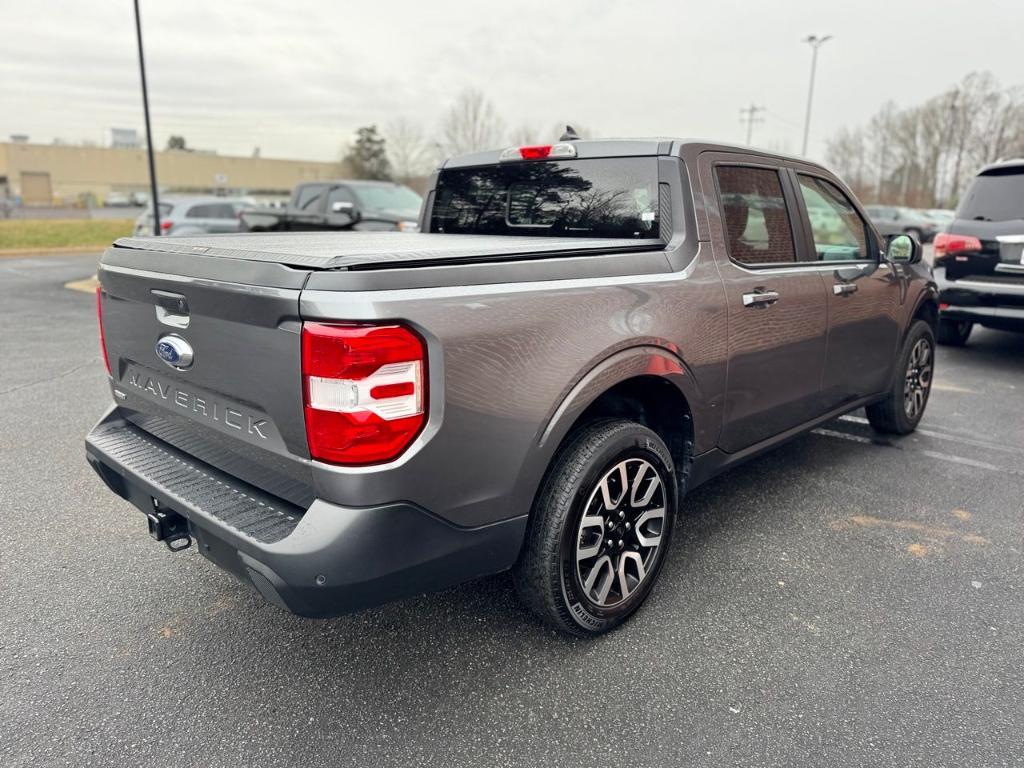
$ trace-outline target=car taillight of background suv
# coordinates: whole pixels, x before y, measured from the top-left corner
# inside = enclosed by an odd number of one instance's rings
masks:
[[[1024,158],[985,166],[976,176],[957,209],[955,220],[935,240],[935,277],[940,290],[940,322],[937,339],[940,343],[958,346],[965,344],[975,323],[994,329],[1024,331]]]

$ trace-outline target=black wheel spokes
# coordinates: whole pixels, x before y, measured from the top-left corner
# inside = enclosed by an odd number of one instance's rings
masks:
[[[666,514],[664,481],[655,467],[645,459],[633,458],[616,463],[600,480],[589,498],[577,533],[575,558],[579,582],[588,598],[599,607],[611,606],[629,597],[645,579],[653,564],[661,543]]]

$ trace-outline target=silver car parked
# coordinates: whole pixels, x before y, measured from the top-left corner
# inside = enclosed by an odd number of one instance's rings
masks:
[[[900,206],[866,205],[865,209],[872,222],[883,236],[890,236],[907,233],[923,243],[931,242],[941,228],[939,222],[926,216],[923,212]]]
[[[241,231],[241,221],[239,214],[245,208],[251,205],[251,201],[236,197],[198,196],[171,196],[160,198],[159,203],[161,235],[180,236],[219,233],[232,233]],[[150,208],[136,220],[134,231],[135,236],[154,234],[152,213]]]

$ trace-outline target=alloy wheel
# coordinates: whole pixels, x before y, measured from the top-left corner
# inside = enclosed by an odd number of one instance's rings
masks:
[[[611,607],[627,599],[644,581],[652,570],[661,547],[667,509],[665,483],[658,469],[646,459],[630,458],[618,462],[602,476],[589,496],[577,531],[575,553],[577,578],[582,591],[590,601],[600,608]]]
[[[923,410],[925,405],[932,381],[932,346],[926,338],[920,338],[912,349],[906,374],[904,393],[904,406],[907,417],[911,419],[917,418]]]

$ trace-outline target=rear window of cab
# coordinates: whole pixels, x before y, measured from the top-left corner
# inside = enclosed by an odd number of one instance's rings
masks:
[[[656,157],[631,157],[573,160],[511,162],[487,166],[446,169],[439,174],[431,216],[430,231],[438,233],[516,235],[523,236],[567,236],[647,239],[659,237],[658,194],[658,166]]]

